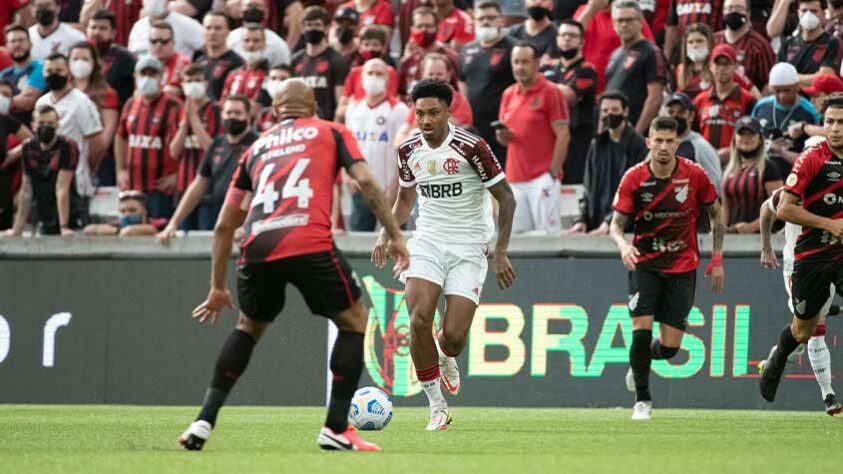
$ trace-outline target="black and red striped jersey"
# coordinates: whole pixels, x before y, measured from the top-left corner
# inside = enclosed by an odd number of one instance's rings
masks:
[[[260,136],[243,154],[226,196],[226,205],[241,206],[247,193],[253,194],[245,225],[246,237],[242,244],[241,262],[266,262],[301,255],[332,250],[334,244],[331,231],[331,213],[334,185],[341,167],[348,168],[364,159],[351,132],[343,125],[313,118],[286,119]]]
[[[195,135],[196,134],[190,133],[185,140],[184,149],[181,155],[178,159],[178,171],[177,192],[184,193],[196,176],[197,170],[206,150],[201,147]],[[207,133],[209,134],[212,140],[223,131],[221,116],[221,109],[220,105],[212,101],[208,101],[199,111],[199,115]],[[186,112],[183,108],[179,116],[179,121],[183,120]]]
[[[701,206],[711,205],[717,198],[716,190],[701,166],[679,156],[673,174],[668,178],[661,179],[654,176],[650,168],[651,159],[633,166],[623,176],[613,203],[613,209],[633,218],[633,244],[639,252],[637,267],[661,271],[665,273],[682,273],[694,270],[698,266],[700,258],[697,242],[696,228]]]

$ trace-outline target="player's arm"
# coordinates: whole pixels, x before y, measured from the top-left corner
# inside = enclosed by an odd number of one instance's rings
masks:
[[[769,197],[762,205],[760,211],[760,231],[762,247],[760,260],[763,267],[774,269],[779,267],[777,258],[772,248],[771,241],[772,226],[776,222],[777,217],[774,211],[773,197]]]
[[[705,271],[704,276],[712,275],[712,290],[717,293],[722,293],[724,279],[723,256],[722,250],[725,228],[721,218],[721,205],[716,199],[711,205],[704,206],[710,220],[712,231],[712,254],[711,259]]]
[[[615,243],[620,251],[624,266],[630,271],[634,271],[637,261],[637,257],[641,255],[638,250],[634,246],[627,242],[623,232],[629,220],[629,215],[618,211],[614,211],[610,226],[609,235]]]
[[[779,218],[785,221],[805,227],[809,227],[821,229],[827,231],[836,237],[843,237],[843,219],[831,219],[813,214],[802,207],[799,201],[799,197],[789,192],[785,192],[782,196],[776,213]]]
[[[11,229],[5,232],[7,236],[21,236],[23,232],[23,228],[30,215],[32,205],[33,193],[31,182],[29,176],[25,173],[22,174],[22,184],[18,196],[18,206],[13,225]]]
[[[497,238],[495,250],[495,257],[496,275],[499,286],[501,289],[512,287],[516,278],[516,273],[508,257],[507,252],[511,234],[516,204],[513,192],[507,180],[503,179],[497,183],[488,188],[489,191],[498,203],[498,221]]]

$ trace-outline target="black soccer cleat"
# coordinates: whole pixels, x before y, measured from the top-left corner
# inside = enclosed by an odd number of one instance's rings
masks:
[[[828,415],[833,417],[835,415],[843,412],[843,406],[837,400],[835,394],[831,393],[826,396],[824,402],[825,406],[825,410]]]
[[[188,428],[179,438],[179,442],[184,449],[191,451],[197,451],[202,450],[203,446],[210,436],[213,427],[207,421],[201,420],[197,420],[191,424]]]
[[[189,451],[197,451],[202,450],[206,440],[192,434],[185,438],[180,438],[179,441],[184,448]]]
[[[836,316],[840,315],[841,311],[841,309],[839,305],[831,305],[826,316]]]
[[[772,362],[772,358],[768,358],[764,365],[763,371],[759,380],[759,386],[762,398],[770,403],[774,402],[779,384],[784,372],[784,364],[778,366]]]

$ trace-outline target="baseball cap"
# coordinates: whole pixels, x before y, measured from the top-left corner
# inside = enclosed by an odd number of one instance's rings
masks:
[[[798,74],[795,67],[789,63],[781,62],[774,65],[770,72],[769,79],[769,84],[771,87],[782,86],[791,86],[799,83]]]
[[[140,57],[137,62],[135,66],[135,72],[139,73],[146,69],[152,69],[158,72],[162,71],[163,67],[160,61],[149,53]]]
[[[695,107],[692,101],[688,95],[682,92],[674,92],[669,98],[666,104],[668,106],[678,103],[683,106],[686,110],[695,111]]]
[[[737,120],[735,124],[735,133],[738,133],[743,130],[749,130],[754,133],[758,135],[762,135],[762,128],[761,124],[758,120],[753,117],[749,116],[744,116]]]
[[[803,88],[802,90],[806,95],[813,96],[822,93],[827,94],[837,92],[843,92],[843,80],[836,75],[828,74],[821,74],[815,76],[810,87]]]
[[[350,6],[344,6],[337,9],[334,15],[334,20],[349,20],[355,23],[359,23],[359,15],[355,8]]]
[[[714,47],[713,52],[712,50],[711,60],[714,61],[719,57],[725,57],[729,59],[733,63],[737,61],[737,54],[735,50],[732,46],[728,44],[723,43]]]

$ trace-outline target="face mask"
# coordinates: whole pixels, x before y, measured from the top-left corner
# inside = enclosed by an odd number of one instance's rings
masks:
[[[815,29],[820,26],[820,20],[814,13],[810,12],[805,12],[800,18],[800,26],[804,29],[810,31]]]
[[[225,129],[227,134],[231,135],[236,136],[244,132],[248,125],[246,121],[231,119],[227,119],[223,121],[223,125]]]
[[[186,96],[193,99],[198,99],[206,95],[206,85],[202,82],[191,82],[183,84],[183,90]]]
[[[498,37],[499,33],[499,29],[495,27],[477,27],[475,33],[476,37],[481,43],[485,42],[489,42],[493,40]]]
[[[386,89],[386,80],[375,76],[367,75],[363,77],[362,83],[364,91],[369,95],[378,95],[383,93]]]
[[[736,12],[732,12],[724,16],[724,22],[728,29],[735,31],[741,28],[745,24],[747,20],[747,16],[743,14]]]
[[[366,51],[360,51],[360,55],[364,62],[364,63],[374,58],[379,58],[383,55],[381,51],[368,50]]]
[[[4,95],[0,94],[0,114],[8,114],[10,108],[11,100],[10,98]]]
[[[270,98],[274,98],[281,85],[282,81],[276,80],[266,80],[263,85],[263,89],[266,90],[270,97]]]
[[[426,49],[431,46],[434,42],[436,38],[437,32],[419,31],[412,31],[410,35],[410,39],[423,49]]]
[[[74,78],[86,79],[92,74],[93,68],[93,64],[86,60],[79,59],[74,61],[70,65],[70,71]]]
[[[350,26],[343,26],[338,28],[337,32],[337,36],[338,40],[341,44],[346,45],[352,42],[354,38],[355,34],[355,28]]]
[[[28,50],[18,56],[12,55],[11,56],[14,62],[23,62],[27,60],[30,56],[31,52]]]
[[[309,30],[304,33],[306,42],[310,44],[315,45],[321,43],[325,37],[324,31],[318,30]]]
[[[745,150],[737,149],[738,153],[741,157],[745,159],[749,158],[753,158],[757,157],[761,147],[760,146],[755,149],[747,151]]]
[[[124,228],[131,225],[138,225],[142,224],[142,218],[141,214],[130,214],[128,215],[121,215],[119,219],[119,224],[120,228]]]
[[[36,21],[43,26],[49,26],[55,21],[56,15],[54,11],[48,7],[43,6],[36,9]]]
[[[247,63],[256,63],[264,59],[264,51],[241,51],[241,55]]]
[[[55,137],[56,133],[56,129],[54,127],[47,125],[41,125],[36,131],[37,136],[39,140],[43,144],[48,144],[52,142]]]
[[[56,74],[51,74],[45,77],[45,82],[48,90],[53,91],[58,91],[64,89],[68,82],[68,77],[62,75]]]
[[[707,47],[699,47],[701,48],[689,49],[686,54],[686,55],[691,61],[696,62],[702,61],[708,56],[709,52]]]
[[[137,79],[136,83],[137,89],[142,95],[147,96],[152,96],[156,95],[159,91],[159,83],[157,79],[152,77],[142,76]]]
[[[685,117],[674,117],[674,119],[677,123],[678,127],[677,132],[679,136],[683,135],[687,130],[688,125],[687,120]]]
[[[603,123],[606,128],[610,129],[614,129],[618,127],[625,122],[625,118],[623,115],[617,114],[610,114],[603,117]]]
[[[527,12],[531,19],[535,21],[540,21],[547,17],[550,17],[552,13],[549,9],[539,6],[533,6],[528,8],[527,7]]]
[[[567,59],[572,59],[577,56],[579,52],[578,48],[570,48],[572,49],[564,50],[560,50],[560,54],[562,58]]]
[[[258,8],[250,7],[243,11],[242,16],[243,20],[248,23],[262,23],[264,15],[263,11]]]
[[[161,16],[167,12],[166,0],[147,0],[144,4],[144,8],[149,15],[154,16]]]

